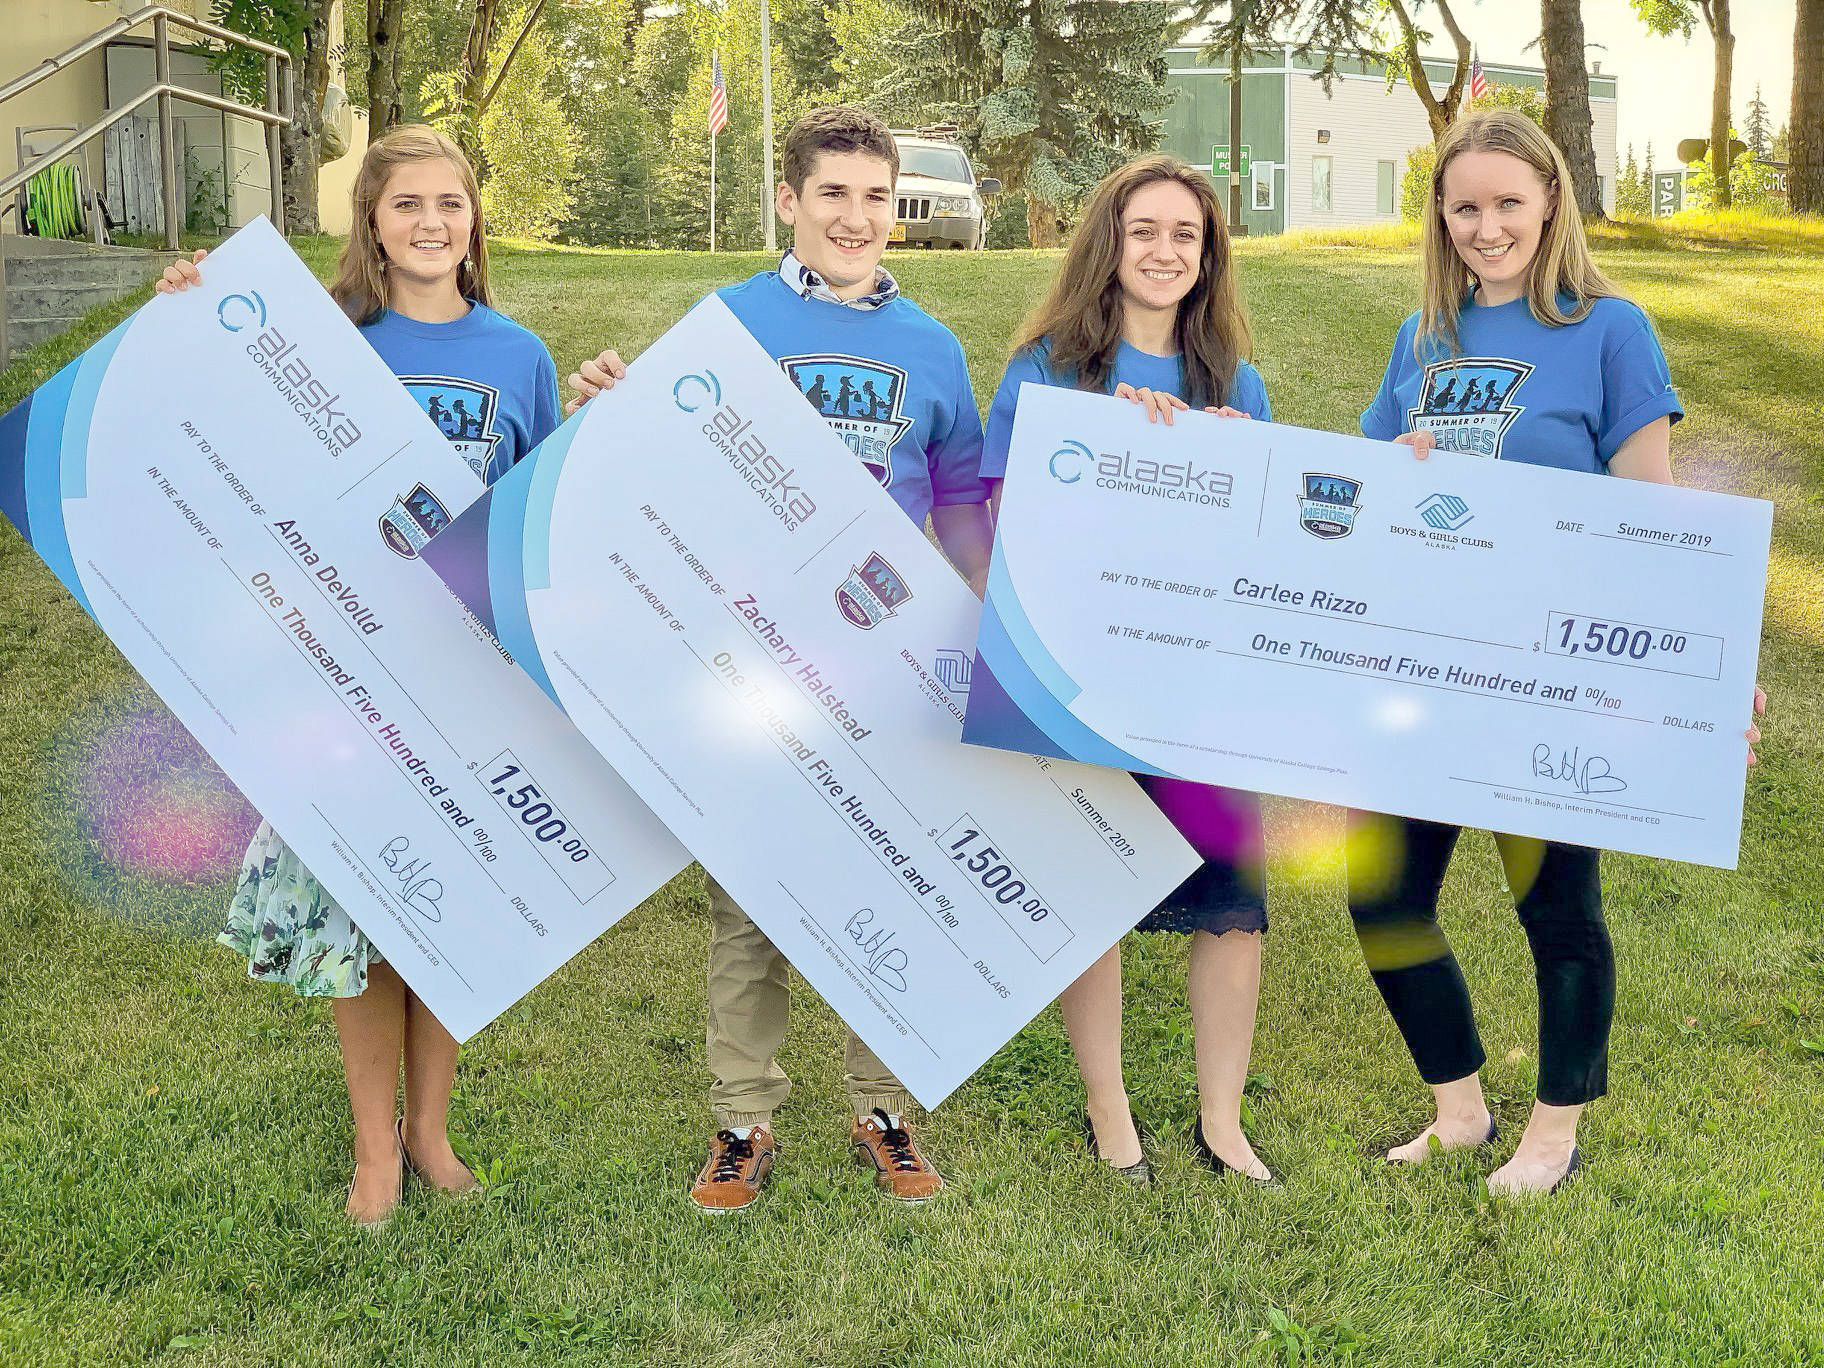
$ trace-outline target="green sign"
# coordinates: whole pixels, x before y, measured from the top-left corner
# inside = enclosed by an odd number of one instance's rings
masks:
[[[1229,176],[1229,148],[1226,143],[1213,147],[1211,173],[1213,178],[1223,178]],[[1240,149],[1240,175],[1247,178],[1251,173],[1251,149],[1249,145],[1243,144]]]
[[[1653,192],[1652,213],[1654,217],[1667,216],[1680,212],[1683,207],[1683,190],[1685,177],[1683,171],[1656,172],[1653,177]]]

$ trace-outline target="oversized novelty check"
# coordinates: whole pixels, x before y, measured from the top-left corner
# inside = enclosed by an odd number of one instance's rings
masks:
[[[491,645],[416,552],[482,489],[480,482],[264,219],[209,256],[202,287],[155,299],[0,421],[0,510],[453,1034],[466,1039],[680,869],[686,854],[534,686]]]
[[[1127,775],[959,745],[979,604],[965,584],[717,298],[710,298],[642,355],[622,383],[590,404],[431,545],[426,558],[826,999],[926,1105],[936,1105],[1195,867],[1189,848]]]
[[[1027,385],[1020,399],[964,740],[1566,842],[1734,867],[1739,843],[1746,751],[1772,509],[1763,501],[1438,452],[1421,463],[1403,447],[1295,428],[1188,413],[1167,429],[1122,400]]]

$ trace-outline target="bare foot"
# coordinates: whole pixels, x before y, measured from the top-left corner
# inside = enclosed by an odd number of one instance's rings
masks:
[[[475,1175],[455,1154],[449,1142],[446,1129],[437,1128],[423,1134],[408,1122],[402,1129],[405,1148],[415,1172],[430,1185],[447,1192],[464,1192],[479,1186]]]
[[[344,1210],[352,1221],[361,1226],[377,1226],[389,1219],[399,1205],[403,1190],[403,1169],[396,1151],[373,1162],[358,1161]]]
[[[1412,1140],[1391,1149],[1386,1154],[1387,1162],[1399,1164],[1417,1164],[1425,1162],[1431,1155],[1431,1143],[1434,1137],[1444,1152],[1477,1147],[1490,1139],[1493,1123],[1492,1115],[1485,1109],[1479,1113],[1442,1115]]]
[[[1225,1125],[1213,1121],[1207,1112],[1201,1117],[1204,1140],[1214,1154],[1227,1166],[1256,1181],[1268,1182],[1273,1180],[1273,1174],[1254,1152],[1245,1135],[1234,1120]]]
[[[1095,1133],[1097,1149],[1101,1160],[1114,1168],[1130,1168],[1143,1158],[1142,1146],[1127,1101],[1124,1095],[1117,1105],[1099,1105],[1092,1102],[1086,1108]]]
[[[1523,1137],[1522,1143],[1509,1161],[1489,1175],[1487,1183],[1491,1195],[1502,1197],[1519,1197],[1549,1192],[1570,1173],[1576,1147],[1573,1139],[1558,1141],[1534,1141]]]

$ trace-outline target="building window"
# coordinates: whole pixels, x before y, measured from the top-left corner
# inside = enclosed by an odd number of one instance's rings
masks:
[[[1388,216],[1397,212],[1398,176],[1397,162],[1382,160],[1377,163],[1377,214]]]
[[[1311,205],[1313,212],[1328,213],[1332,211],[1332,157],[1327,155],[1314,156],[1312,164],[1312,200]]]
[[[1271,211],[1274,207],[1274,176],[1275,168],[1272,164],[1255,161],[1251,164],[1252,208],[1258,211]]]

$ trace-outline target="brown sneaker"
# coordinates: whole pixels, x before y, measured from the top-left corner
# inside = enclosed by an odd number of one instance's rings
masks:
[[[763,1126],[754,1126],[745,1139],[728,1129],[719,1130],[712,1138],[707,1159],[690,1188],[690,1199],[704,1212],[723,1213],[744,1209],[756,1201],[773,1165],[776,1147],[769,1130]]]
[[[922,1202],[935,1196],[943,1188],[943,1178],[918,1150],[903,1118],[876,1107],[870,1116],[857,1120],[851,1132],[851,1141],[858,1163],[875,1168],[875,1184],[890,1197],[907,1202]]]

